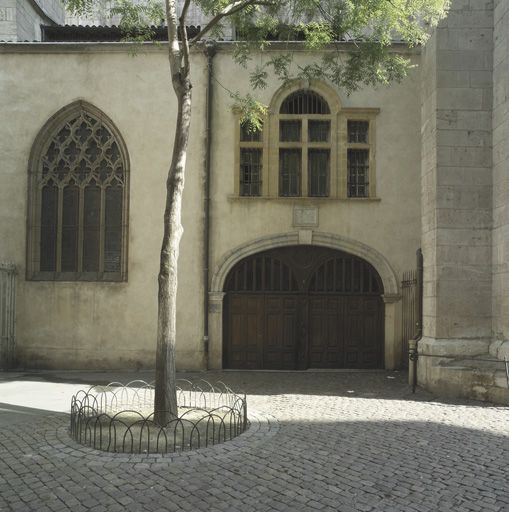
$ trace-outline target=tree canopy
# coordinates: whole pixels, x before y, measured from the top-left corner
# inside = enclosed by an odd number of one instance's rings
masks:
[[[166,25],[171,33],[172,26],[181,46],[173,52],[179,66],[186,66],[188,48],[225,37],[225,30],[234,27],[234,59],[239,65],[249,69],[252,91],[266,87],[268,78],[271,74],[284,82],[299,78],[314,79],[327,79],[348,94],[364,86],[386,84],[404,79],[412,65],[409,56],[394,50],[394,43],[414,47],[425,43],[433,26],[446,15],[450,0],[113,0],[110,5],[110,14],[117,16],[126,41],[143,42],[154,39],[154,26]],[[255,94],[241,95],[234,91],[229,91],[248,125],[257,125],[266,110],[255,99]],[[66,0],[68,10],[75,15],[91,15],[98,7],[102,0]],[[318,53],[313,63],[302,66],[295,64],[291,42],[300,41],[304,48]],[[206,21],[191,38],[184,34],[192,8],[201,10]],[[274,53],[262,63],[251,63],[253,50],[268,49],[275,41],[279,42],[279,52]]]

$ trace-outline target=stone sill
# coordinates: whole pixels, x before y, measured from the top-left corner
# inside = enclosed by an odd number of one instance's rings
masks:
[[[228,195],[227,198],[229,202],[258,201],[262,202],[267,201],[286,203],[290,202],[305,203],[313,203],[317,202],[322,203],[334,202],[341,203],[354,203],[358,202],[361,203],[365,202],[370,203],[377,203],[382,201],[380,197],[350,198],[320,197],[285,197],[263,196],[248,196]]]

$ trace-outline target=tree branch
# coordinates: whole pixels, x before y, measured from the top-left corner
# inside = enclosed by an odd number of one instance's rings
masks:
[[[187,77],[189,73],[190,67],[189,47],[189,43],[186,26],[186,16],[188,8],[190,4],[191,0],[186,0],[183,7],[181,15],[179,19],[180,34],[181,40],[181,46],[183,61],[183,67],[182,74]]]
[[[180,39],[182,44],[181,49],[182,47],[182,55],[184,62],[183,71],[183,75],[188,76],[189,74],[189,39],[187,38],[187,34],[186,21],[185,17],[181,15],[180,18]],[[187,0],[186,3],[190,3]]]
[[[175,78],[178,73],[180,73],[180,66],[181,56],[178,35],[178,24],[176,7],[175,2],[177,0],[165,0],[167,23],[169,48],[168,50],[168,54],[170,65],[170,69],[172,76],[172,80],[175,87]]]
[[[217,25],[222,19],[233,15],[250,6],[273,6],[277,3],[269,0],[244,0],[242,1],[236,1],[229,5],[222,11],[212,18],[202,30],[194,37],[190,41],[190,45],[194,44]]]

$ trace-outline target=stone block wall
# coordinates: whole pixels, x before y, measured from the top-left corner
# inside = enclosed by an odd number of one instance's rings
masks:
[[[59,24],[63,24],[65,20],[65,11],[62,0],[35,0],[48,17],[52,19],[55,23]]]
[[[0,0],[0,41],[17,41],[16,11],[16,0]]]
[[[448,17],[439,25],[423,52],[422,71],[422,243],[424,259],[424,316],[418,373],[419,382],[426,387],[444,394],[509,402],[509,398],[498,385],[498,367],[487,368],[491,363],[483,361],[501,350],[500,343],[495,347],[492,343],[494,330],[500,339],[507,339],[507,321],[503,313],[509,306],[508,252],[509,214],[508,162],[509,106],[507,89],[509,6],[508,1],[476,0],[454,0]]]
[[[32,41],[41,39],[41,34],[40,25],[43,21],[40,15],[36,12],[32,3],[25,0],[16,0],[16,18],[17,40],[20,41]]]
[[[493,103],[493,337],[494,341],[491,352],[501,358],[505,356],[509,358],[509,3],[505,0],[496,0],[494,14],[494,51],[493,88],[494,92]]]
[[[64,8],[61,0],[0,0],[0,41],[40,41],[41,37],[40,24],[63,24],[65,19],[64,14]]]
[[[422,72],[423,90],[422,114],[423,130],[422,166],[423,247],[425,266],[424,328],[426,337],[443,342],[451,353],[464,353],[466,343],[475,351],[486,351],[491,335],[491,212],[492,208],[491,149],[493,12],[491,1],[454,1],[449,17],[441,23],[424,52]]]

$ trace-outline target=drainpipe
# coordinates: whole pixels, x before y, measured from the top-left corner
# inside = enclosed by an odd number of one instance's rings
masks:
[[[412,387],[412,393],[416,392],[417,380],[418,343],[423,338],[423,259],[422,250],[418,249],[416,254],[417,264],[417,306],[418,316],[416,325],[417,331],[415,338],[409,340],[409,383]]]
[[[206,120],[205,144],[204,167],[203,191],[204,203],[203,242],[203,281],[204,285],[203,304],[203,349],[205,364],[205,369],[209,370],[209,324],[208,320],[209,284],[210,237],[210,175],[212,127],[213,88],[212,84],[213,70],[213,59],[216,52],[215,44],[207,42],[205,46],[205,51],[207,72],[206,108],[205,112]]]

